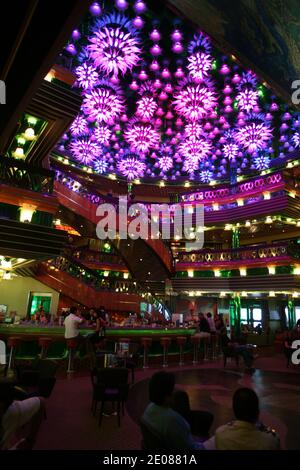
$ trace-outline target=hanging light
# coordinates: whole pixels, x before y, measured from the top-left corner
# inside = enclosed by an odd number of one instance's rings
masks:
[[[20,222],[31,222],[34,211],[35,213],[36,208],[37,207],[29,204],[23,204],[20,208]]]
[[[28,140],[34,140],[35,136],[35,132],[33,128],[32,127],[28,127],[25,131],[24,133],[24,137]]]

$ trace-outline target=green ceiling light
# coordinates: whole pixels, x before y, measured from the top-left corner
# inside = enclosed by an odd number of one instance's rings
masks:
[[[217,62],[215,59],[212,63],[212,69],[215,70],[217,69]]]
[[[26,141],[23,137],[18,136],[17,138],[17,142],[19,145],[23,145],[27,142]]]
[[[27,120],[28,124],[29,124],[33,126],[35,126],[37,124],[38,120],[36,117],[28,115]]]

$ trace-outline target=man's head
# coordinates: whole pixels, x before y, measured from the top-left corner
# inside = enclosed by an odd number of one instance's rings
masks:
[[[154,374],[150,380],[149,387],[149,400],[159,406],[167,406],[170,404],[175,385],[175,378],[174,374],[162,371]]]
[[[212,316],[212,315],[209,311],[207,314],[207,318],[211,318]]]
[[[80,312],[79,311],[78,307],[75,306],[71,306],[70,311],[71,314],[76,315]]]
[[[259,400],[257,395],[253,389],[247,388],[240,388],[233,394],[233,409],[236,419],[241,421],[245,421],[253,423],[258,420],[259,414]]]

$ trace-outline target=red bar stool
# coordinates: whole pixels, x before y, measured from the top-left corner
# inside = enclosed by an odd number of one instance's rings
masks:
[[[70,373],[74,371],[73,366],[73,360],[75,351],[78,345],[78,340],[75,338],[71,338],[73,339],[66,339],[66,342],[68,350],[68,367],[67,372]]]
[[[38,343],[41,348],[40,358],[43,359],[45,359],[47,355],[47,352],[49,347],[52,342],[52,338],[48,337],[40,337],[38,341]]]
[[[179,362],[179,366],[185,365],[184,364],[184,346],[186,343],[187,338],[184,336],[178,336],[176,339],[179,346],[180,357]]]
[[[148,364],[148,352],[150,347],[152,343],[152,338],[147,337],[143,337],[142,339],[141,337],[141,343],[144,349],[143,360],[143,367],[144,369],[149,367]]]
[[[160,343],[163,349],[163,362],[162,367],[168,367],[168,360],[167,362],[168,356],[168,350],[171,343],[171,338],[167,337],[163,337],[160,339]]]
[[[198,353],[201,339],[200,337],[195,335],[191,337],[191,341],[193,345],[193,352],[194,350],[193,359],[193,364],[197,364],[198,362]]]
[[[13,337],[9,337],[7,343],[10,348],[9,360],[8,365],[8,369],[12,369],[14,368],[15,356],[16,350],[18,346],[19,346],[21,342],[21,338],[12,336]]]

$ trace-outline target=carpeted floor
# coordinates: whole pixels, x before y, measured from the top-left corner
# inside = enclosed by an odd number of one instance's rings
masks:
[[[212,412],[215,417],[212,430],[232,419],[231,400],[233,391],[240,386],[249,386],[254,388],[260,397],[262,412],[261,417],[264,422],[277,430],[280,434],[283,448],[292,449],[300,449],[299,435],[300,431],[300,369],[286,369],[285,362],[282,357],[272,358],[260,358],[256,365],[257,371],[251,376],[236,370],[232,362],[224,371],[221,362],[205,363],[199,366],[172,367],[168,368],[175,373],[177,386],[184,389],[189,393],[192,409],[206,409]],[[118,427],[116,416],[103,417],[102,427],[98,427],[98,414],[94,418],[90,412],[91,400],[91,385],[89,376],[84,375],[58,379],[56,386],[47,404],[47,419],[42,425],[35,449],[49,449],[112,450],[139,449],[141,438],[137,422],[148,401],[147,387],[149,378],[156,369],[137,370],[135,386],[131,387],[124,417],[121,422],[121,427]]]

